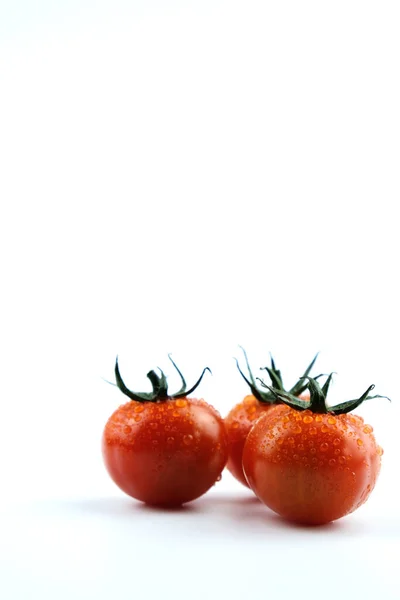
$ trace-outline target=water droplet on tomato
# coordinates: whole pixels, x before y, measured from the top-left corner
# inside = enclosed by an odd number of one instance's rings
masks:
[[[144,406],[140,404],[138,405],[134,408],[134,412],[136,413],[140,413],[144,411]]]
[[[184,408],[188,404],[187,400],[183,399],[180,399],[176,400],[176,406],[179,408]]]
[[[384,452],[383,448],[379,446],[377,448],[377,454],[380,456],[382,456]]]
[[[320,423],[321,421],[322,423],[323,419],[321,415],[317,415],[315,418],[315,421]]]
[[[155,422],[151,422],[150,424],[150,428],[154,430],[158,428],[158,424]]]
[[[302,431],[302,427],[301,429],[300,425],[296,424],[293,428],[292,430],[294,434],[300,434]]]
[[[126,425],[127,426],[124,426],[123,431],[126,435],[127,434],[131,433],[132,429],[130,426]]]
[[[173,444],[174,442],[174,437],[171,437],[171,436],[167,438],[167,443],[169,444]]]
[[[369,425],[365,425],[363,429],[363,432],[367,434],[369,434],[373,432],[373,427]]]
[[[327,420],[329,424],[334,425],[336,422],[336,418],[333,416],[329,416]]]
[[[311,415],[307,415],[303,417],[303,422],[307,424],[309,424],[313,422],[313,417]]]
[[[363,440],[359,438],[357,440],[357,444],[358,446],[362,446],[363,444]]]
[[[331,466],[335,466],[336,464],[336,460],[333,458],[332,457],[329,461],[329,465]]]
[[[320,447],[321,452],[325,452],[329,449],[329,445],[325,442],[321,444]]]
[[[135,415],[134,417],[134,421],[137,422],[139,422],[141,420],[141,416],[139,415]]]
[[[221,474],[217,477],[216,482],[217,482],[221,481],[222,477],[222,474]]]
[[[317,435],[317,429],[315,427],[311,427],[309,430],[309,435],[313,435],[311,436]]]
[[[333,445],[336,446],[340,445],[340,440],[339,438],[335,438],[333,441]]]
[[[193,442],[193,436],[190,434],[188,434],[183,436],[183,443],[187,446],[191,445]]]

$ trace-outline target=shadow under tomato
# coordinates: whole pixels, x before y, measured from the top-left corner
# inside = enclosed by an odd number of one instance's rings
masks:
[[[146,512],[174,514],[175,513],[184,514],[182,513],[187,513],[200,512],[196,509],[195,500],[193,502],[175,506],[163,506],[143,503],[141,502],[135,502],[135,510]]]
[[[341,520],[320,525],[310,525],[298,523],[286,520],[271,510],[266,506],[254,495],[248,495],[241,497],[226,495],[207,497],[201,499],[203,510],[207,507],[209,511],[216,512],[220,512],[224,517],[229,519],[236,524],[237,529],[244,528],[256,529],[259,532],[265,532],[267,528],[277,530],[318,532],[337,531],[346,529]]]
[[[123,497],[119,498],[109,498],[105,499],[89,500],[85,502],[76,502],[76,509],[109,516],[117,516],[124,517],[135,514],[140,513],[177,514],[183,514],[196,512],[196,508],[193,503],[174,506],[162,506],[147,504],[129,497]]]
[[[95,498],[38,500],[29,506],[29,513],[49,518],[68,515],[73,519],[92,515],[107,518],[129,520],[136,515],[153,514],[158,519],[167,514],[175,522],[173,515],[184,519],[187,527],[188,522],[185,515],[196,515],[196,529],[200,519],[209,535],[222,531],[224,535],[262,537],[271,535],[280,539],[286,535],[293,534],[317,536],[329,533],[334,537],[349,538],[353,536],[378,536],[396,538],[400,535],[400,526],[384,518],[373,520],[366,516],[350,516],[322,525],[305,525],[287,521],[269,509],[255,496],[250,491],[248,495],[208,494],[192,502],[175,507],[163,507],[148,505],[125,496],[99,497]]]

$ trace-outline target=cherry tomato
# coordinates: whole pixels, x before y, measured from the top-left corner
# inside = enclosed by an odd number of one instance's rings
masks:
[[[206,368],[196,384],[187,392],[185,380],[174,362],[170,358],[182,379],[182,387],[176,395],[168,395],[166,378],[162,370],[160,378],[153,370],[147,374],[153,385],[153,394],[136,394],[127,389],[121,378],[117,361],[115,369],[117,386],[132,400],[117,409],[108,420],[103,433],[102,448],[105,465],[112,479],[127,494],[148,504],[162,506],[177,506],[195,499],[207,492],[220,477],[227,460],[227,441],[223,421],[218,412],[203,400],[186,397],[199,385]]]
[[[328,409],[325,402],[326,395],[331,379],[330,375],[322,390],[314,379],[309,378],[310,402],[304,402],[287,394],[279,394],[281,401],[287,403],[278,405],[260,417],[248,435],[243,452],[243,467],[249,485],[261,501],[278,514],[291,521],[312,525],[328,523],[353,512],[367,500],[374,487],[380,470],[382,450],[376,443],[371,426],[365,424],[360,416],[347,413],[367,399],[372,386],[357,400],[349,401]]]
[[[246,352],[242,349],[245,357],[249,378],[247,378],[241,370],[237,361],[238,370],[249,386],[253,394],[247,395],[242,402],[233,407],[224,420],[228,438],[229,452],[227,467],[233,476],[243,485],[248,486],[246,478],[244,474],[242,464],[243,450],[246,439],[249,432],[259,417],[265,412],[270,410],[280,400],[269,391],[262,391],[257,385],[249,365]],[[306,377],[311,370],[317,357],[315,357],[305,372],[302,378],[291,388],[290,393],[301,396],[305,401],[310,397],[306,390],[307,384],[303,378]],[[274,388],[285,392],[280,371],[277,370],[273,359],[271,357],[271,368],[265,367],[268,373]]]

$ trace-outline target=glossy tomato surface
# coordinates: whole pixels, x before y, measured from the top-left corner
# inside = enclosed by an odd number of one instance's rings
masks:
[[[231,473],[239,482],[248,487],[248,483],[244,473],[242,464],[243,456],[243,451],[247,436],[259,417],[266,412],[275,406],[275,404],[260,401],[253,395],[247,395],[242,402],[235,405],[225,418],[225,426],[228,440],[229,454],[227,465],[228,469]],[[301,394],[301,399],[309,400],[309,392]]]
[[[334,415],[330,414],[314,414],[309,411],[300,412],[285,405],[277,405],[259,418],[247,437],[243,453],[243,467],[249,485],[262,502],[286,519],[305,524],[323,524],[337,519],[354,511],[366,501],[374,487],[380,470],[382,450],[376,443],[371,426],[365,424],[361,417],[351,414]]]
[[[223,422],[217,411],[203,400],[181,398],[154,402],[143,402],[131,401],[119,407],[112,415],[105,426],[102,443],[103,455],[106,467],[111,477],[118,486],[129,495],[148,504],[164,506],[176,506],[195,499],[205,493],[219,478],[227,460],[227,441]]]
[[[230,472],[239,482],[248,487],[248,484],[242,468],[242,459],[244,446],[248,433],[261,414],[270,409],[274,405],[260,402],[254,395],[247,395],[242,402],[237,404],[224,419],[227,436],[229,452],[227,467]]]

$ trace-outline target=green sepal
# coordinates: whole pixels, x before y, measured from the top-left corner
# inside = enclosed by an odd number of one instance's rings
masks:
[[[151,401],[154,394],[144,392],[142,393],[137,393],[133,392],[127,388],[120,374],[118,362],[118,356],[116,359],[115,370],[116,384],[119,389],[132,400],[142,402],[147,401]],[[150,379],[150,371],[147,375]],[[154,390],[154,384],[152,380],[151,379],[153,387]],[[157,376],[154,371],[153,372],[155,376]]]
[[[361,405],[364,401],[377,398],[384,398],[390,400],[387,396],[379,395],[369,396],[370,391],[376,386],[372,385],[357,399],[347,401],[328,408],[326,402],[326,398],[332,379],[333,373],[330,373],[322,388],[316,380],[318,378],[312,378],[307,376],[308,382],[307,387],[310,392],[310,402],[303,401],[289,393],[285,393],[263,384],[266,387],[283,403],[292,408],[300,411],[309,410],[314,413],[319,414],[328,414],[339,415],[348,413]]]
[[[294,408],[300,411],[306,410],[309,406],[309,402],[301,399],[287,392],[283,392],[279,390],[267,385],[262,379],[259,379],[261,385],[269,390],[270,394],[274,396],[274,403],[282,403]]]
[[[391,402],[390,398],[386,396],[377,394],[378,395],[369,396],[369,392],[376,387],[372,384],[364,393],[360,398],[341,403],[330,408],[328,411],[336,415],[343,414],[352,410],[353,410],[363,403],[364,401],[379,398],[385,398]]]
[[[295,396],[299,396],[302,393],[307,389],[307,384],[305,380],[309,374],[313,367],[318,357],[319,353],[317,353],[311,362],[308,366],[303,374],[299,379],[297,383],[289,390],[289,393]],[[313,379],[317,379],[323,375],[321,374]]]
[[[184,377],[180,370],[176,364],[173,360],[171,356],[171,354],[169,354],[168,357],[169,359],[172,363],[179,375],[182,383],[181,387],[178,391],[177,394],[184,393],[186,389],[186,382]]]
[[[201,381],[206,371],[210,372],[210,374],[212,374],[211,369],[207,367],[203,369],[202,373],[197,381],[189,390],[181,391],[177,393],[172,395],[171,397],[176,399],[184,397],[190,394],[197,388]]]
[[[275,362],[272,356],[273,355],[270,355],[271,361],[271,367],[262,367],[261,370],[266,370],[271,380],[272,384],[275,389],[281,389],[279,390],[285,391],[285,389],[283,383],[281,372],[280,370],[276,368]]]
[[[152,392],[149,393],[145,392],[136,393],[128,389],[123,380],[120,374],[117,355],[115,366],[115,372],[116,384],[120,391],[122,392],[132,400],[140,402],[155,402],[164,401],[168,399],[175,399],[182,398],[192,393],[199,385],[206,371],[212,372],[208,367],[204,369],[200,377],[194,385],[188,390],[186,388],[186,382],[181,372],[173,360],[169,354],[168,356],[179,375],[182,383],[181,387],[176,394],[169,394],[168,391],[167,379],[163,371],[159,367],[160,375],[157,374],[155,370],[151,370],[146,374],[151,383],[153,388]]]
[[[239,364],[238,359],[235,358],[236,364],[240,374],[250,388],[252,393],[260,402],[274,404],[275,400],[273,394],[269,393],[262,392],[257,386],[249,364],[247,355],[244,348],[240,347],[243,352],[248,372],[249,380],[245,375],[241,369]]]
[[[297,396],[307,389],[308,385],[304,379],[311,370],[318,356],[318,352],[315,356],[305,371],[303,375],[290,390],[286,392],[281,375],[281,371],[276,368],[275,362],[271,354],[271,366],[262,368],[261,370],[266,370],[270,378],[272,386],[267,386],[261,378],[256,378],[268,391],[261,390],[257,384],[250,367],[246,352],[243,347],[239,346],[243,352],[248,373],[248,378],[243,372],[240,367],[238,360],[235,359],[238,370],[242,377],[250,387],[252,393],[260,402],[272,404],[282,402],[276,394],[277,391],[287,394],[288,393],[293,396]],[[323,375],[319,374],[315,379],[317,379]]]

